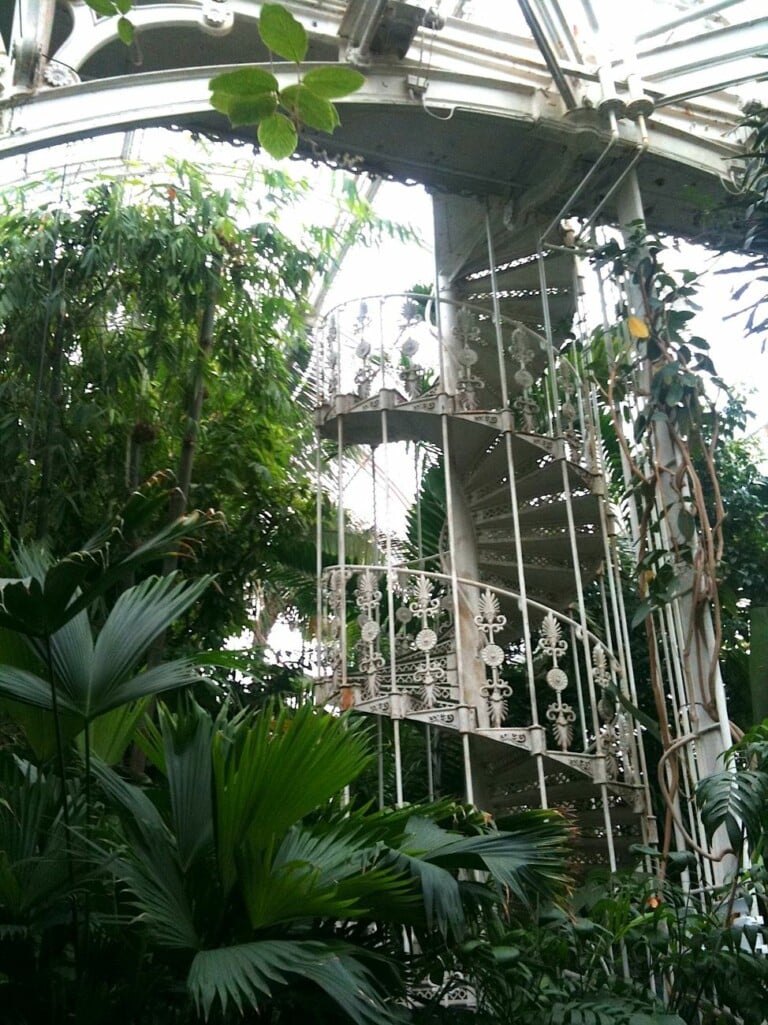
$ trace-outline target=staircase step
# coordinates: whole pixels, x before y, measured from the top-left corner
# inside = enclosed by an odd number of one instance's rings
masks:
[[[504,437],[499,434],[494,445],[488,449],[482,461],[470,468],[471,472],[465,488],[472,505],[473,501],[472,496],[485,488],[497,485],[508,474],[507,448]],[[512,458],[518,479],[535,473],[540,464],[551,459],[551,451],[554,446],[550,439],[532,435],[514,433],[510,435],[512,446]]]
[[[524,565],[536,565],[538,560],[546,559],[550,565],[572,566],[572,553],[571,540],[567,532],[559,535],[539,537],[522,537]],[[500,538],[498,529],[489,529],[477,531],[477,540],[479,556],[484,562],[511,562],[516,565],[516,551],[514,539],[511,533]],[[599,533],[582,533],[576,533],[576,544],[581,564],[585,566],[596,566],[602,561],[604,553],[603,539]]]
[[[605,827],[605,816],[602,808],[596,808],[592,810],[578,810],[573,813],[575,820],[580,828],[585,829],[589,828],[599,830]],[[609,809],[612,827],[632,826],[638,824],[638,815],[631,808],[623,806],[614,806]],[[568,806],[565,805],[559,809],[568,815]],[[632,842],[637,842],[636,837]],[[595,795],[599,797],[599,791]]]
[[[525,564],[524,568],[526,591],[529,598],[560,609],[573,598],[576,588],[574,570],[570,567]],[[479,554],[478,563],[480,570],[487,570],[496,577],[509,581],[511,590],[517,590],[517,564],[513,562],[501,562],[488,559]]]
[[[498,807],[503,807],[511,812],[518,809],[541,807],[539,787],[534,785],[511,792],[500,792],[503,788],[498,786],[492,793],[493,806]],[[570,780],[566,783],[549,784],[546,789],[549,806],[556,808],[577,801],[583,801],[592,785],[587,778],[583,777],[577,780]],[[594,788],[595,795],[599,798],[599,790]]]
[[[515,488],[518,504],[526,502],[538,497],[562,495],[563,489],[564,466],[571,492],[575,493],[594,490],[598,478],[584,469],[564,460],[552,459],[543,465],[521,476],[516,477]],[[483,509],[511,499],[507,472],[508,468],[504,465],[503,474],[504,479],[495,487],[487,485],[477,493],[470,481],[468,497],[470,506],[473,510]]]
[[[531,259],[519,258],[506,261],[506,267],[503,262],[496,268],[496,282],[498,291],[535,289],[539,291],[540,285],[539,259],[533,253]],[[546,283],[549,288],[573,288],[575,263],[573,254],[553,251],[547,254],[544,259]],[[491,290],[491,274],[487,266],[482,269],[476,269],[466,274],[455,283],[454,287],[459,294],[481,290]]]
[[[568,527],[568,520],[566,504],[564,500],[543,501],[538,504],[529,503],[519,509],[519,520],[521,532],[534,536],[542,529],[558,529],[565,532]],[[575,527],[600,524],[599,498],[592,494],[574,496],[570,503]],[[512,511],[500,503],[498,506],[479,511],[474,518],[477,530],[492,527],[513,530],[514,526]]]

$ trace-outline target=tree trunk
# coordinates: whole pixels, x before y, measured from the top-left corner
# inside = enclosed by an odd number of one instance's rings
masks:
[[[63,345],[63,325],[61,319],[55,332],[50,362],[50,375],[46,413],[46,426],[41,461],[41,477],[38,498],[35,537],[39,540],[44,540],[48,534],[50,503],[54,462],[53,452],[56,423],[60,416],[62,389]]]

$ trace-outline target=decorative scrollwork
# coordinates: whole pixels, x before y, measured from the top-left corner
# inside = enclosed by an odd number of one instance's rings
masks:
[[[567,654],[568,642],[563,638],[561,624],[551,611],[543,620],[536,652],[552,660],[552,664],[546,674],[546,683],[556,694],[557,700],[548,706],[546,716],[551,723],[555,741],[562,751],[568,751],[573,739],[573,724],[575,720],[575,713],[571,705],[563,701],[562,694],[569,684],[567,673],[560,667],[559,662]]]
[[[537,433],[540,414],[540,407],[534,400],[526,396],[519,396],[513,401],[512,405],[513,409],[517,416],[522,430],[531,433]]]
[[[550,704],[547,709],[546,714],[547,719],[552,723],[553,734],[558,745],[564,752],[568,751],[573,739],[573,724],[576,718],[576,714],[572,706],[562,701],[558,691],[558,701]]]
[[[542,622],[540,637],[536,652],[552,659],[554,667],[558,667],[558,661],[567,653],[568,643],[562,636],[562,628],[560,622],[553,613],[549,612]]]
[[[434,584],[422,574],[418,574],[410,581],[408,590],[412,596],[406,608],[417,620],[420,628],[414,639],[410,643],[411,650],[420,653],[424,657],[412,674],[421,687],[420,693],[425,707],[429,709],[434,707],[439,695],[438,688],[444,686],[447,672],[434,653],[438,643],[438,632],[431,624],[436,626],[443,613],[441,597],[434,594]]]
[[[519,325],[512,332],[507,350],[512,359],[520,366],[514,377],[521,388],[526,389],[531,387],[534,382],[533,377],[527,369],[528,364],[535,358],[535,352],[529,345],[526,329]]]
[[[479,327],[472,312],[464,306],[458,310],[453,331],[456,342],[456,358],[458,365],[458,375],[456,387],[457,404],[462,411],[471,412],[478,408],[477,393],[485,387],[485,382],[473,370],[479,358],[478,347],[483,344]]]
[[[563,394],[563,399],[560,410],[565,425],[563,433],[571,452],[571,458],[575,461],[580,461],[583,454],[583,443],[581,433],[577,428],[579,423],[579,414],[576,397],[579,386],[579,381],[575,370],[568,362],[561,362],[560,372]]]
[[[623,770],[633,775],[631,763],[631,728],[627,717],[620,711],[615,697],[607,692],[607,687],[613,682],[609,657],[602,645],[598,643],[592,648],[592,671],[594,681],[601,691],[597,707],[598,714],[602,722],[601,733],[602,746],[606,757],[606,767],[609,778],[617,779]]]
[[[508,709],[507,699],[512,695],[512,687],[500,677],[500,670],[507,658],[503,648],[495,642],[496,635],[505,627],[507,619],[501,612],[498,596],[487,588],[480,596],[478,603],[478,613],[473,619],[480,633],[481,643],[479,658],[490,672],[490,676],[481,690],[487,705],[490,723],[495,728],[500,727],[506,717]]]
[[[359,656],[358,663],[360,671],[367,678],[364,690],[365,696],[368,700],[378,697],[380,692],[380,677],[385,665],[385,660],[380,650],[380,637],[381,631],[378,617],[382,595],[379,585],[379,575],[370,569],[360,573],[355,591],[355,603],[360,612],[358,623],[360,630],[360,639],[357,645]]]
[[[339,378],[338,324],[336,318],[332,316],[327,323],[325,333],[325,340],[327,375],[327,389],[326,394],[330,397],[338,394],[340,385]]]

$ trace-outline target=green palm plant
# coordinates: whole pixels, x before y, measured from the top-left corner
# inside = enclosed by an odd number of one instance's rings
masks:
[[[369,758],[367,736],[353,724],[305,706],[293,711],[276,707],[215,721],[191,701],[175,713],[162,707],[158,732],[146,743],[149,756],[163,776],[162,786],[143,790],[100,762],[93,768],[104,799],[120,816],[121,838],[102,853],[153,956],[181,967],[188,996],[201,1014],[246,1012],[310,1000],[316,1017],[325,999],[360,1025],[391,1021],[401,1014],[392,996],[403,995],[407,976],[395,963],[405,929],[422,944],[455,945],[463,932],[466,908],[473,902],[492,904],[515,892],[521,899],[551,897],[563,891],[566,830],[555,814],[522,816],[515,831],[499,832],[470,817],[460,829],[463,813],[448,803],[379,812],[365,806],[345,805],[338,796],[363,770]],[[387,973],[389,1000],[384,998],[378,980]],[[476,879],[460,879],[461,870],[475,870]]]
[[[44,548],[20,548],[16,555],[16,577],[0,580],[0,706],[21,727],[36,758],[43,763],[57,752],[62,769],[65,749],[77,734],[84,733],[86,759],[93,739],[99,740],[99,751],[115,761],[133,733],[148,700],[161,692],[189,685],[198,678],[192,660],[182,659],[148,668],[144,659],[150,644],[196,601],[213,578],[185,582],[176,574],[147,578],[131,586],[125,586],[146,565],[187,550],[190,537],[208,522],[197,514],[182,517],[146,537],[147,528],[166,508],[169,491],[168,478],[157,477],[129,499],[120,517],[77,551],[55,561]],[[122,589],[107,613],[103,607],[106,594]]]

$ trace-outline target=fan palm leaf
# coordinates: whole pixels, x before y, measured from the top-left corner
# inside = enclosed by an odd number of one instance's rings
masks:
[[[141,671],[140,666],[149,644],[196,601],[210,582],[209,576],[193,582],[182,581],[175,573],[164,577],[151,577],[122,593],[110,612],[95,642],[86,611],[70,619],[48,639],[31,638],[39,664],[50,668],[51,678],[46,678],[28,669],[12,665],[0,665],[0,694],[48,710],[54,707],[52,687],[56,685],[56,699],[60,709],[87,723],[118,707],[164,691],[188,685],[195,680],[194,665],[190,660],[180,659]]]
[[[233,1003],[241,1014],[244,1006],[257,1007],[261,996],[270,997],[275,986],[290,984],[290,976],[298,976],[313,982],[326,992],[357,1025],[385,1025],[399,1018],[378,996],[372,976],[352,955],[352,949],[342,945],[307,941],[264,940],[223,948],[198,952],[192,962],[187,983],[195,1001],[207,1018],[216,1002],[220,1004],[222,1012],[226,1014]]]
[[[362,771],[368,760],[366,743],[359,731],[349,728],[346,720],[319,713],[310,706],[302,706],[292,716],[285,708],[273,716],[268,708],[262,715],[240,718],[230,728],[215,734],[212,748],[217,812],[217,839],[220,869],[225,890],[229,890],[237,877],[237,859],[258,858],[263,852],[275,847],[292,825],[337,796],[346,785]]]

